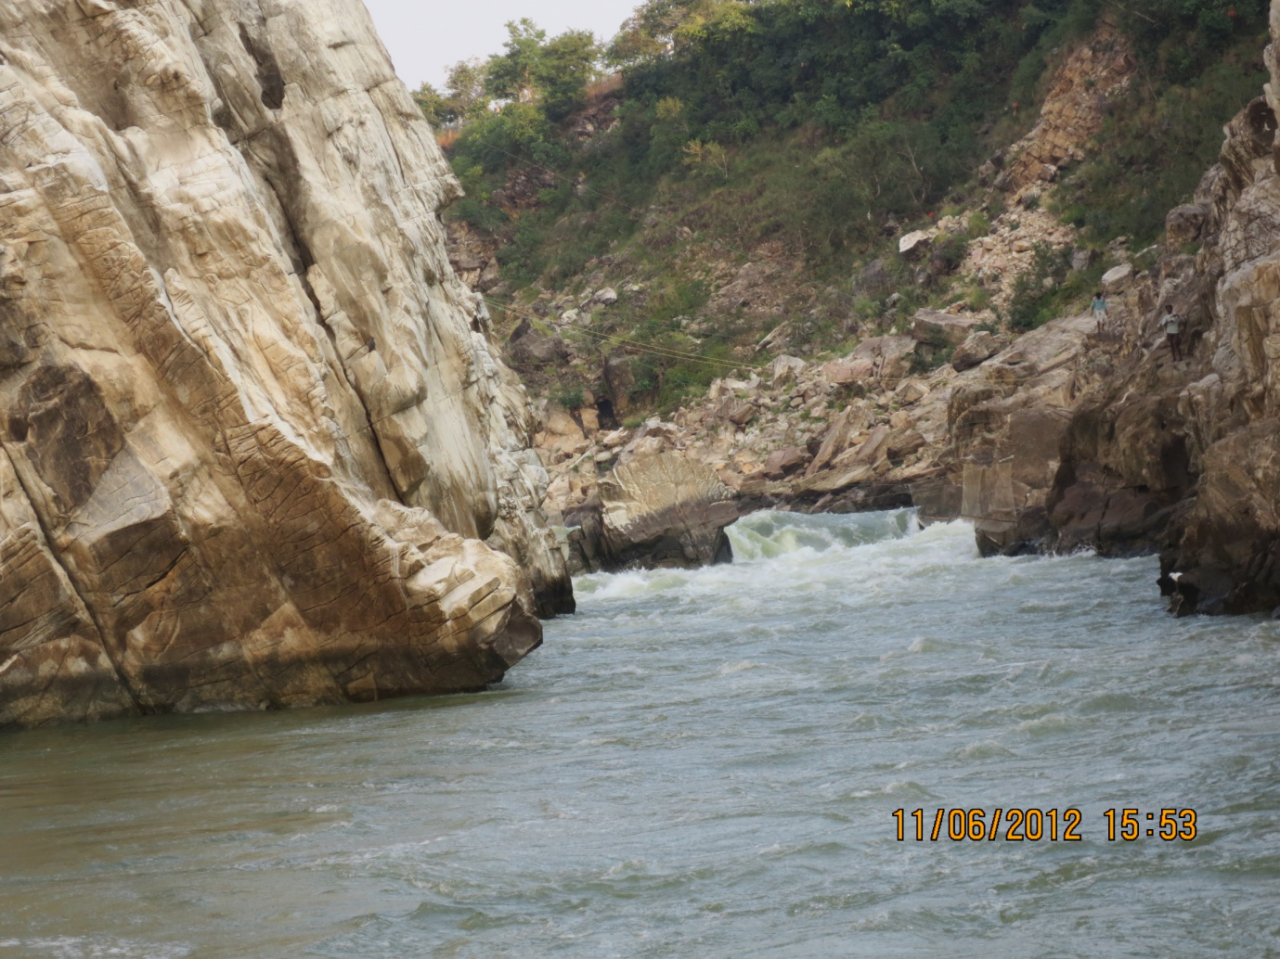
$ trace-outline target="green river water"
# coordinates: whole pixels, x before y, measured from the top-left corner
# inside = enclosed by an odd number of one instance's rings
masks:
[[[918,530],[910,512],[841,517],[750,516],[731,531],[738,562],[714,569],[585,577],[577,582],[581,613],[547,624],[546,644],[489,694],[288,713],[163,717],[0,737],[0,959],[83,957],[680,957],[1260,957],[1280,955],[1280,623],[1260,618],[1174,620],[1162,611],[1154,559],[1104,560],[1088,556],[980,560],[962,523]],[[931,832],[936,809],[1079,809],[1079,842],[989,840],[914,840],[914,809]],[[1194,840],[1146,837],[1164,809],[1196,811]],[[1139,839],[1109,840],[1105,810],[1138,809]],[[894,810],[906,810],[908,839],[898,842]]]

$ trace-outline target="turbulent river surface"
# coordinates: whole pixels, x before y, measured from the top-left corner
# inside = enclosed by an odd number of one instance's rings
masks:
[[[750,516],[732,530],[736,564],[692,572],[632,573],[579,579],[580,615],[548,624],[546,644],[492,693],[367,707],[251,715],[167,717],[0,737],[0,957],[713,957],[1251,957],[1280,955],[1280,626],[1261,618],[1173,620],[1161,610],[1154,559],[1111,561],[1087,556],[980,560],[964,524],[918,529],[910,512],[841,517]],[[970,841],[930,840],[937,809],[1080,809],[1079,842],[1022,840]],[[1166,808],[1197,813],[1193,841],[1147,837]],[[1137,809],[1139,839],[1108,841],[1107,809]],[[897,841],[896,809],[905,810],[906,841]],[[918,808],[927,838],[914,840]]]

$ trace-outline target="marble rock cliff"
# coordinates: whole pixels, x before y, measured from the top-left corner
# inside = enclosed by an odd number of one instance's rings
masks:
[[[540,515],[548,477],[529,447],[531,423],[522,388],[489,347],[487,313],[448,266],[438,211],[458,191],[428,128],[394,72],[360,0],[10,0],[0,6],[0,727],[175,710],[278,707],[481,688],[540,643],[538,616],[572,608],[565,563]]]

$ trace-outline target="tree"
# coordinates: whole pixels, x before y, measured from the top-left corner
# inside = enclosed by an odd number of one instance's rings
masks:
[[[445,99],[431,84],[424,82],[417,91],[413,92],[413,98],[430,124],[436,125],[442,122],[445,111]]]
[[[459,119],[475,117],[484,111],[487,105],[485,93],[486,64],[479,58],[473,58],[468,60],[458,61],[450,69],[446,81],[447,101],[451,108]]]
[[[569,31],[556,37],[544,46],[534,71],[535,82],[540,91],[545,111],[551,122],[558,122],[585,105],[587,87],[597,74],[596,64],[599,58],[600,51],[593,35],[585,31]]]
[[[615,66],[624,67],[656,59],[671,51],[688,45],[689,32],[725,13],[728,8],[743,6],[735,0],[646,0],[622,25],[606,52],[607,61]]]
[[[492,57],[488,62],[485,89],[494,98],[540,104],[549,120],[558,122],[585,104],[586,88],[596,74],[596,65],[600,52],[593,35],[585,31],[568,31],[548,41],[545,32],[527,18],[507,23],[508,37],[504,53]]]
[[[547,34],[528,18],[523,18],[519,21],[510,21],[505,24],[509,36],[504,46],[506,52],[492,56],[486,67],[485,90],[493,98],[530,102],[533,98],[536,68],[541,56]]]
[[[427,119],[434,124],[453,123],[478,116],[484,112],[487,101],[484,90],[485,64],[479,58],[456,62],[450,69],[446,81],[446,91],[442,94],[429,83],[423,83],[414,96]]]

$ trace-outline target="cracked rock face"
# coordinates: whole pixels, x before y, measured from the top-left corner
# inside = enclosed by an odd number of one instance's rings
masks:
[[[548,477],[528,450],[531,424],[522,388],[489,348],[487,312],[448,267],[438,209],[458,192],[428,128],[392,68],[360,0],[9,0],[0,7],[0,727],[158,711],[280,707],[481,688],[541,641],[536,616],[573,608],[564,561],[540,515]]]

